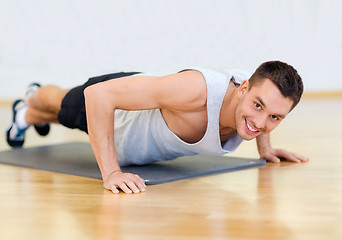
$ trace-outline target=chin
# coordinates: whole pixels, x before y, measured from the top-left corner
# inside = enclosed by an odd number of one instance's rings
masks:
[[[237,132],[240,137],[247,141],[253,140],[254,139],[261,134],[259,133],[261,132],[253,133],[248,133],[248,130],[246,128],[245,121],[244,119],[243,124],[242,124],[237,128]]]
[[[245,136],[241,136],[240,134],[238,135],[246,141],[250,141],[256,138],[256,136],[249,136],[251,135]]]
[[[256,136],[254,136],[247,134],[244,130],[242,131],[237,130],[237,134],[243,139],[247,141],[253,140]]]

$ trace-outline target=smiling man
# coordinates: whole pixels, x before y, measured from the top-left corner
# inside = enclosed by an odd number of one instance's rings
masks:
[[[281,157],[294,162],[309,161],[306,157],[280,149],[272,149],[269,134],[281,122],[300,100],[303,90],[303,84],[301,78],[293,67],[280,61],[270,61],[262,64],[249,79],[244,71],[231,70],[221,71],[202,68],[186,69],[174,74],[157,77],[139,73],[118,73],[92,78],[82,86],[67,90],[54,86],[40,87],[37,83],[30,86],[27,100],[17,100],[13,105],[13,120],[7,132],[7,142],[15,148],[23,145],[25,130],[33,124],[40,135],[46,135],[49,130],[49,123],[56,122],[70,128],[77,128],[88,133],[91,145],[101,171],[105,188],[117,194],[120,189],[126,193],[138,193],[146,190],[145,181],[137,175],[122,172],[120,166],[132,164],[142,164],[173,159],[179,156],[201,154],[220,155],[233,152],[243,141],[256,138],[260,157],[272,162],[279,162]]]

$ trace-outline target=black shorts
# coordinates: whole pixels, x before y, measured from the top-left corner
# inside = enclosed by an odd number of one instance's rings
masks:
[[[63,125],[67,127],[72,129],[77,128],[87,133],[88,133],[87,125],[85,104],[84,93],[85,88],[89,86],[97,83],[106,81],[112,79],[130,76],[140,72],[120,72],[91,78],[84,84],[76,87],[70,90],[62,100],[61,108],[58,114],[58,121]]]

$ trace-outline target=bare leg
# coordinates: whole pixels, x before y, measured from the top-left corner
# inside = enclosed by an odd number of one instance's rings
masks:
[[[48,112],[41,111],[31,107],[29,107],[26,112],[25,119],[26,123],[30,125],[36,124],[51,123],[58,123],[57,114]]]
[[[64,97],[69,90],[67,89],[63,89],[57,86],[51,85],[41,87],[28,98],[28,108],[25,117],[26,122],[31,125],[33,124],[50,123],[54,123],[58,122],[57,117],[58,113],[60,110],[62,101]]]

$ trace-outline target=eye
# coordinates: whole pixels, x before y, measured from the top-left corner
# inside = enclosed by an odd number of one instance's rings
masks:
[[[259,110],[263,109],[262,108],[262,106],[258,103],[254,103],[255,107]]]
[[[269,116],[274,120],[277,120],[275,121],[279,120],[279,117],[275,115],[274,115]]]

